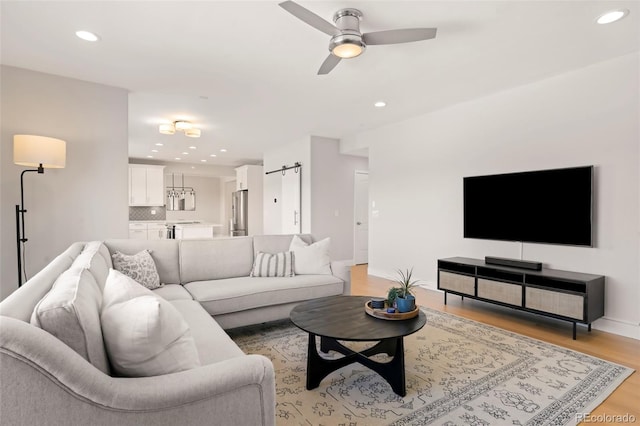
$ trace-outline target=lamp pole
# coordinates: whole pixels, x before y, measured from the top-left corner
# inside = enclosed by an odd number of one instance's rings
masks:
[[[15,206],[16,212],[17,255],[18,275],[18,287],[21,287],[22,283],[22,245],[28,241],[25,234],[24,215],[27,211],[24,207],[24,193],[23,182],[24,174],[28,172],[36,172],[40,174],[44,174],[44,169],[42,164],[39,164],[38,169],[27,169],[22,171],[20,178],[21,204]]]

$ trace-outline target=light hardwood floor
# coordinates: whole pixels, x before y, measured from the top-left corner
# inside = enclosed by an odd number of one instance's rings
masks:
[[[640,345],[640,341],[596,330],[588,332],[585,326],[578,326],[577,340],[572,340],[572,324],[565,322],[469,299],[461,300],[459,296],[449,295],[445,306],[442,292],[420,288],[415,291],[417,304],[491,325],[553,344],[591,355],[632,368],[636,371],[605,400],[597,409],[592,412],[592,416],[605,415],[628,415],[636,417],[635,424],[640,424]],[[367,274],[367,265],[357,265],[352,268],[352,294],[385,297],[388,289],[392,286],[391,281]]]

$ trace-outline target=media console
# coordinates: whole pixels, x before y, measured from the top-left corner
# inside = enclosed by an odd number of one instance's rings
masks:
[[[444,290],[444,302],[447,303],[447,293],[450,293],[483,301],[572,322],[573,326],[573,339],[576,340],[576,323],[588,324],[588,331],[591,331],[591,323],[604,315],[604,276],[543,268],[539,270],[528,270],[486,263],[482,260],[459,257],[438,260],[438,289]]]

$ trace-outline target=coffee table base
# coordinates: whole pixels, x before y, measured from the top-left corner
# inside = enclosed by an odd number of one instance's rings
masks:
[[[318,387],[321,381],[329,374],[351,363],[357,362],[376,372],[388,382],[395,393],[404,397],[406,394],[403,337],[390,338],[379,341],[376,345],[361,352],[354,351],[344,346],[335,339],[325,337],[321,337],[320,351],[327,352],[334,350],[346,356],[333,360],[322,358],[317,351],[315,334],[309,333],[307,361],[307,377],[306,388],[310,390]],[[388,362],[382,363],[374,361],[368,357],[380,353],[385,353],[393,358]]]

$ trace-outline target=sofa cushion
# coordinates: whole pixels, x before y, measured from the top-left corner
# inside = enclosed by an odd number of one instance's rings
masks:
[[[114,268],[118,271],[131,278],[138,283],[151,290],[161,287],[159,276],[153,259],[150,254],[149,250],[143,250],[133,255],[127,255],[120,252],[117,252],[112,255]]]
[[[191,295],[182,285],[178,284],[170,284],[168,285],[164,285],[158,288],[153,290],[154,294],[158,295],[166,300],[170,301],[177,300],[193,300]]]
[[[146,249],[151,250],[151,256],[154,260],[161,283],[166,284],[177,284],[181,283],[179,265],[178,240],[145,240],[122,239],[118,240],[108,240],[104,242],[112,255],[117,251],[126,254],[134,254]]]
[[[109,364],[104,344],[100,318],[100,307],[102,300],[102,295],[98,285],[89,270],[78,267],[72,267],[58,276],[50,292],[36,305],[31,319],[31,323],[53,335],[70,347],[102,372],[109,374]]]
[[[108,249],[99,241],[93,241],[87,243],[78,257],[74,261],[73,266],[88,269],[95,279],[102,292],[109,272],[109,269],[113,267]]]
[[[294,270],[295,274],[331,274],[331,260],[329,254],[330,238],[326,238],[312,244],[308,244],[296,235],[294,235],[291,242],[289,250],[295,253],[295,257]]]
[[[172,300],[171,303],[181,314],[189,326],[196,345],[201,364],[204,365],[211,364],[228,359],[245,355],[241,349],[237,346],[218,324],[204,309],[199,303],[193,300]]]
[[[253,236],[254,255],[260,252],[275,254],[276,253],[289,251],[289,250],[294,234],[286,234],[282,235],[257,235]],[[305,242],[310,245],[313,241],[312,236],[309,234],[301,234],[297,235]]]
[[[340,279],[331,275],[298,275],[288,278],[244,277],[187,283],[185,287],[202,306],[212,315],[216,315],[267,306],[307,300],[326,296],[342,294],[344,282]]]
[[[115,372],[123,376],[132,377],[155,376],[177,372],[197,367],[200,363],[196,346],[188,325],[176,308],[170,303],[125,275],[112,269],[109,274],[104,290],[101,317],[104,338],[110,361]]]
[[[182,282],[186,283],[195,281],[211,280],[238,277],[249,277],[253,264],[253,237],[235,237],[206,240],[180,240],[180,263]]]
[[[290,277],[294,276],[294,257],[292,252],[287,251],[273,254],[261,252],[257,253],[252,270],[250,275],[253,277]]]

